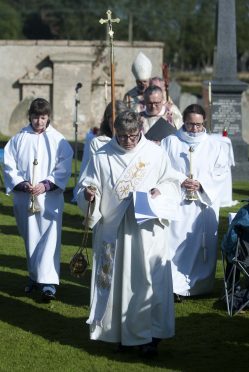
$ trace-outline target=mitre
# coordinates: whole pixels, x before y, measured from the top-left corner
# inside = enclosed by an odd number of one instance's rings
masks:
[[[152,64],[150,60],[146,55],[141,52],[139,52],[132,65],[132,72],[136,80],[147,80],[151,78],[152,66]]]

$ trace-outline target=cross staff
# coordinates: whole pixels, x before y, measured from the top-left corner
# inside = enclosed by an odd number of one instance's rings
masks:
[[[119,23],[120,19],[119,18],[113,19],[111,17],[112,13],[109,9],[106,13],[107,15],[107,19],[102,18],[98,21],[102,24],[103,24],[107,23],[109,31],[108,32],[110,39],[110,53],[111,73],[111,93],[112,113],[112,133],[114,136],[114,131],[115,111],[115,90],[114,71],[114,57],[113,38],[114,32],[112,28],[112,23]]]

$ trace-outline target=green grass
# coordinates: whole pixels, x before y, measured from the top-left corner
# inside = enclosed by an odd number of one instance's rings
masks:
[[[78,208],[70,203],[72,196],[71,189],[64,194],[66,198],[62,238],[61,284],[58,290],[58,300],[50,304],[41,303],[38,293],[31,298],[24,296],[23,290],[26,283],[26,262],[23,242],[18,233],[12,211],[12,197],[7,197],[2,190],[0,194],[0,355],[0,371],[58,371],[62,372],[95,371],[198,371],[242,371],[248,367],[249,340],[248,334],[249,324],[249,313],[240,314],[232,318],[228,317],[224,303],[219,300],[223,287],[221,262],[219,257],[217,268],[217,274],[214,292],[210,295],[193,300],[189,299],[175,306],[176,314],[176,336],[172,339],[160,343],[158,358],[152,362],[142,360],[135,351],[122,355],[114,353],[112,344],[90,341],[88,327],[85,322],[88,316],[90,269],[83,279],[74,279],[69,272],[68,262],[82,240],[81,218]],[[249,182],[234,183],[234,199],[240,200],[248,196]],[[227,216],[228,212],[237,210],[240,206],[221,209],[219,241],[227,228]],[[89,247],[91,239],[89,235]]]

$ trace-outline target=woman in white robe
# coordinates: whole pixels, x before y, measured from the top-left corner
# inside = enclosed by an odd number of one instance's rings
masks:
[[[98,149],[103,146],[111,140],[112,136],[112,101],[106,107],[104,112],[103,119],[100,126],[99,130],[99,134],[91,138],[85,152],[85,146],[84,148],[82,162],[80,171],[80,175],[85,169],[89,161],[89,160]],[[116,116],[121,112],[127,110],[127,107],[124,102],[120,100],[115,100],[115,110]]]
[[[180,210],[180,221],[173,221],[169,229],[169,245],[171,253],[173,285],[174,293],[181,296],[199,295],[209,293],[213,288],[215,276],[217,253],[217,241],[220,198],[220,193],[227,170],[227,160],[220,143],[207,134],[204,126],[205,112],[201,106],[195,104],[187,107],[183,113],[184,125],[177,133],[166,138],[162,141],[161,146],[170,158],[171,164],[177,175],[182,187],[182,198]],[[187,200],[186,196],[190,191],[196,195],[197,200]],[[190,160],[190,146],[192,151]]]
[[[93,266],[91,292],[91,303],[89,320],[91,339],[119,343],[128,346],[143,345],[150,346],[155,353],[157,340],[174,336],[174,316],[172,282],[167,239],[168,220],[152,219],[140,225],[136,222],[132,197],[132,192],[137,191],[151,192],[151,197],[156,198],[160,193],[168,196],[170,205],[179,203],[179,182],[171,180],[170,168],[167,159],[160,147],[149,141],[141,134],[141,124],[138,114],[130,111],[120,113],[115,122],[116,136],[108,143],[96,152],[79,182],[78,197],[78,204],[86,216],[88,202],[91,201],[88,219],[90,227],[94,227],[93,250]],[[143,347],[143,353],[149,351]]]
[[[11,139],[6,145],[4,151],[4,172],[7,194],[13,193],[14,211],[19,231],[25,242],[29,280],[29,284],[25,289],[25,293],[30,293],[37,286],[41,288],[43,300],[49,300],[55,298],[55,285],[59,285],[62,215],[64,203],[63,192],[70,176],[73,151],[70,145],[60,133],[51,126],[49,119],[51,109],[49,104],[46,100],[39,98],[32,102],[29,111],[30,123]],[[30,207],[32,195],[37,212],[31,212]],[[38,160],[38,164],[34,165],[34,159]]]

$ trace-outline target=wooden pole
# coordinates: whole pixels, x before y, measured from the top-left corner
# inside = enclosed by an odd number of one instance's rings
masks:
[[[165,62],[163,65],[162,71],[163,73],[163,77],[165,85],[166,96],[166,100],[168,103],[169,99],[169,71],[168,66]]]
[[[111,18],[112,13],[109,9],[106,13],[107,15],[107,19],[102,19],[102,18],[98,21],[102,24],[103,24],[107,23],[109,30],[108,35],[109,33],[110,45],[110,57],[111,77],[111,93],[112,113],[112,134],[114,137],[114,131],[115,111],[115,79],[114,75],[115,70],[114,61],[114,51],[113,40],[114,32],[112,28],[112,23],[120,23],[120,18],[112,19],[112,16]]]

